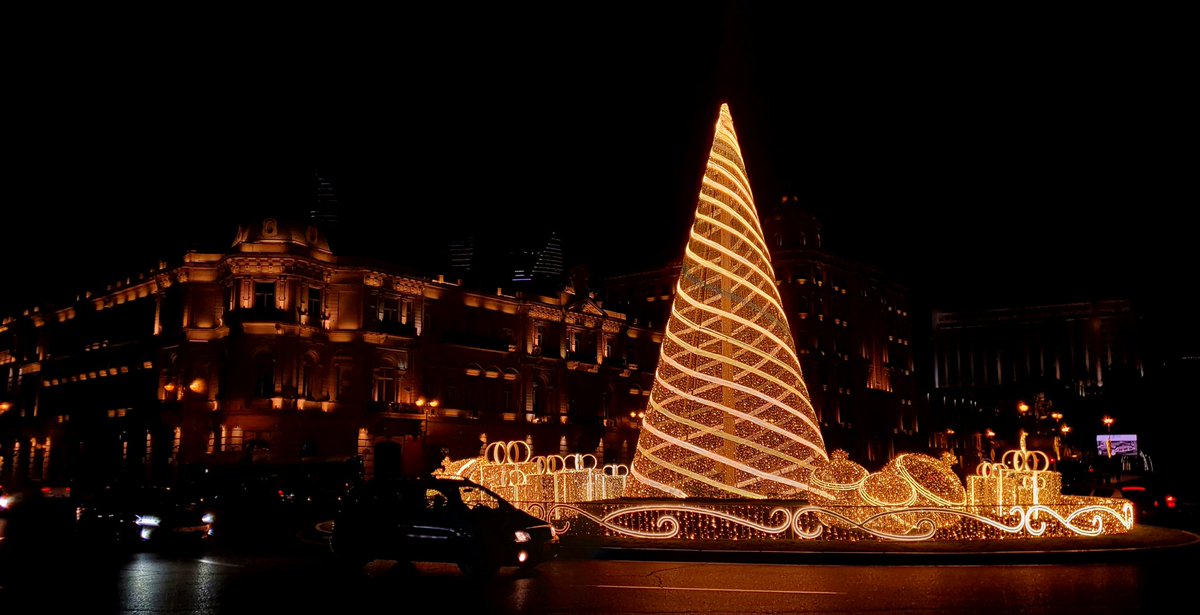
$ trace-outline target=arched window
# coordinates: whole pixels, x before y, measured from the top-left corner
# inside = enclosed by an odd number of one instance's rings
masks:
[[[256,397],[263,398],[275,397],[275,362],[272,356],[268,353],[261,353],[255,357],[254,378],[254,392]]]

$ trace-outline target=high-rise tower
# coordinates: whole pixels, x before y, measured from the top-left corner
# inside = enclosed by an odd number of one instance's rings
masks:
[[[661,356],[631,471],[633,478],[625,494],[637,497],[802,497],[807,492],[822,493],[811,486],[808,479],[815,465],[828,459],[786,320],[728,105],[722,104],[676,292],[663,340]]]

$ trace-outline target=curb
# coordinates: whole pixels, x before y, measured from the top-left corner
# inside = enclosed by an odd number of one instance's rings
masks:
[[[568,559],[780,564],[830,565],[965,565],[1123,562],[1138,559],[1183,556],[1195,557],[1200,550],[1200,536],[1189,531],[1143,527],[1143,531],[1128,535],[1112,537],[1103,544],[1088,545],[1090,538],[1057,539],[1047,545],[1053,548],[1038,548],[1038,539],[1015,539],[1004,541],[988,541],[973,545],[969,542],[931,544],[927,550],[911,543],[880,543],[869,549],[827,549],[829,542],[812,543],[794,542],[785,546],[809,545],[813,548],[762,548],[758,545],[743,544],[735,546],[727,542],[714,542],[705,547],[660,546],[649,544],[618,544],[602,541],[592,544],[564,544],[560,557]]]

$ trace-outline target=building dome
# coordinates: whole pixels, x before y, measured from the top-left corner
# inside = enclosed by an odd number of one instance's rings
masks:
[[[326,238],[316,226],[290,223],[272,218],[267,218],[258,223],[239,227],[232,247],[242,253],[287,253],[308,256],[317,260],[332,262],[334,258]]]

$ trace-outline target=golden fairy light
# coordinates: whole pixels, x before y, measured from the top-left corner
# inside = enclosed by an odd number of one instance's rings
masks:
[[[808,481],[815,464],[827,461],[824,444],[803,380],[754,202],[728,105],[722,105],[698,200],[697,208],[662,346],[660,359],[631,470],[632,481],[626,495],[637,497],[726,497],[749,498],[787,497],[819,492]]]

